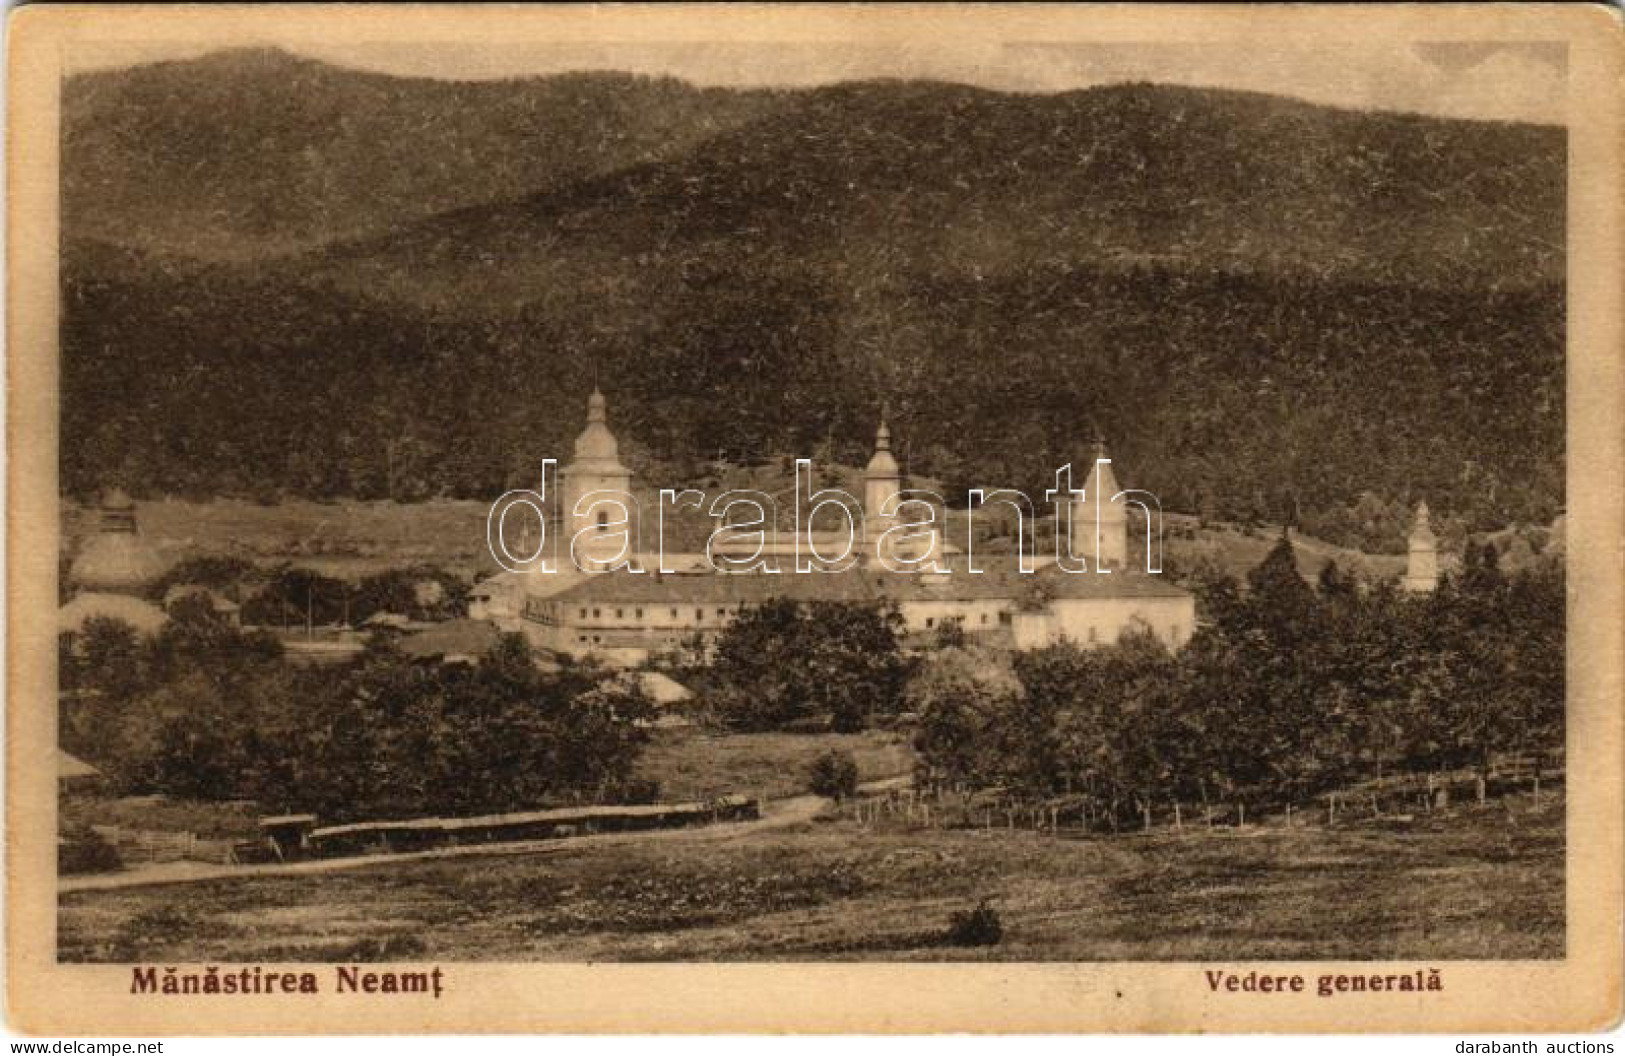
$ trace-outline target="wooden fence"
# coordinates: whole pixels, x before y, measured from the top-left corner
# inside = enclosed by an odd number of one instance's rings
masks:
[[[960,829],[1023,829],[1069,836],[1197,827],[1293,826],[1364,819],[1405,820],[1475,800],[1482,804],[1491,793],[1523,792],[1531,795],[1536,806],[1564,782],[1562,753],[1547,753],[1537,756],[1504,756],[1494,759],[1486,775],[1468,771],[1394,775],[1359,783],[1317,799],[1272,807],[1269,813],[1243,802],[1125,801],[1115,810],[1086,795],[1061,796],[1037,801],[1018,798],[1003,789],[970,790],[938,786],[896,789],[850,799],[841,804],[840,813],[866,827],[881,825]]]

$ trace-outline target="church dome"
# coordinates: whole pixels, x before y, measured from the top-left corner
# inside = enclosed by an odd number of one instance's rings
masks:
[[[120,594],[140,594],[167,570],[167,563],[139,533],[133,503],[122,491],[114,490],[105,497],[100,507],[98,530],[88,538],[70,567],[69,582],[76,590]]]

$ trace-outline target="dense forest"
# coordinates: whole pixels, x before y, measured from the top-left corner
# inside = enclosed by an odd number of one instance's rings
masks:
[[[1008,485],[1041,492],[1057,464],[1086,457],[1089,436],[1103,431],[1128,483],[1155,491],[1170,508],[1241,519],[1288,519],[1337,541],[1396,548],[1401,540],[1360,538],[1361,504],[1401,508],[1419,499],[1473,530],[1551,518],[1563,500],[1563,137],[1561,129],[1342,111],[1248,93],[1127,85],[1039,97],[940,84],[875,82],[801,91],[738,93],[609,74],[455,86],[344,71],[273,53],[249,52],[92,75],[69,82],[64,133],[62,489],[79,498],[113,482],[144,494],[482,499],[536,479],[542,457],[566,458],[593,377],[609,392],[613,420],[634,469],[677,487],[718,457],[740,462],[782,453],[860,463],[884,404],[908,469],[963,488]],[[294,167],[299,194],[264,173]]]

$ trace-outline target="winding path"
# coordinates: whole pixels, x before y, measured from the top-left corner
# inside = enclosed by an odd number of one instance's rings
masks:
[[[447,847],[422,851],[254,865],[216,865],[186,861],[156,864],[122,872],[58,878],[58,894],[222,880],[238,880],[325,873],[360,868],[383,868],[404,862],[465,857],[500,857],[547,854],[647,840],[712,840],[733,839],[810,822],[829,801],[813,794],[768,801],[760,818],[737,822],[720,822],[702,826]],[[865,789],[879,790],[891,786],[892,781],[870,783]]]

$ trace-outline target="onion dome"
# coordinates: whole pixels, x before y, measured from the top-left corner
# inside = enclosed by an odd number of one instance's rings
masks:
[[[574,442],[574,459],[566,471],[571,473],[612,476],[629,475],[630,471],[620,463],[618,451],[618,442],[607,426],[607,405],[603,394],[595,387],[588,401],[587,425]]]
[[[75,589],[81,591],[131,595],[140,594],[167,570],[167,563],[139,533],[133,502],[122,491],[115,489],[105,496],[99,511],[99,522],[96,532],[87,538],[70,568],[69,581]]]
[[[866,468],[866,476],[870,478],[900,478],[900,469],[890,450],[890,431],[883,419],[877,430],[874,453]]]

